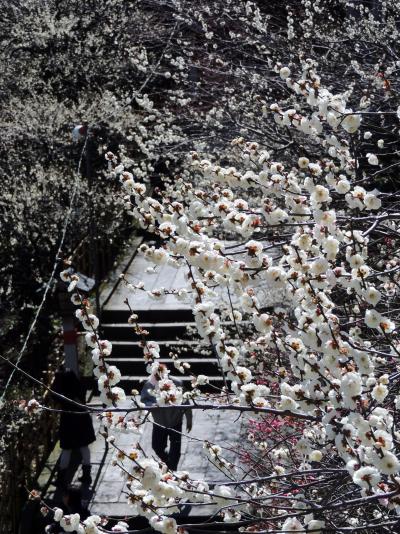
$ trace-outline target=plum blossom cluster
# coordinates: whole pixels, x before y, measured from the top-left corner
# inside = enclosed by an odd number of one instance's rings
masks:
[[[51,510],[46,504],[42,509],[43,514],[46,515],[51,512],[54,520],[63,530],[63,532],[75,532],[78,534],[99,534],[103,532],[118,532],[125,533],[129,531],[129,525],[124,521],[118,521],[110,530],[106,528],[107,520],[97,515],[91,515],[82,521],[78,513],[70,514],[65,514],[63,510],[57,507]],[[52,532],[52,527],[49,531],[46,527],[45,531]]]
[[[120,470],[126,480],[129,493],[128,502],[133,516],[139,515],[148,519],[150,525],[154,530],[167,534],[172,534],[178,531],[178,526],[175,518],[170,516],[179,512],[181,507],[190,503],[200,505],[214,506],[217,512],[221,506],[228,504],[237,507],[238,492],[223,486],[211,490],[207,482],[193,479],[187,471],[179,471],[171,472],[163,462],[147,457],[140,446],[127,450],[119,449],[115,444],[115,438],[111,435],[107,440],[116,449],[116,459],[114,463]],[[221,449],[207,442],[207,447],[215,458],[219,457],[221,462],[220,453]]]
[[[348,521],[356,527],[363,519],[349,516],[367,498],[377,519],[400,513],[400,463],[398,458],[397,397],[399,344],[397,308],[400,261],[397,251],[399,208],[368,179],[369,167],[360,175],[360,157],[352,147],[362,134],[363,113],[348,106],[346,94],[333,94],[322,86],[313,61],[305,61],[300,79],[294,81],[287,69],[279,72],[303,110],[310,109],[310,114],[272,105],[271,110],[278,127],[298,131],[319,146],[317,158],[301,156],[290,162],[278,161],[258,143],[236,138],[231,145],[238,167],[221,166],[192,153],[190,159],[194,180],[182,179],[157,200],[146,195],[144,187],[129,186],[128,208],[143,228],[159,236],[163,246],[141,248],[146,260],[156,265],[169,264],[187,270],[188,293],[198,334],[212,348],[225,384],[218,402],[278,413],[278,417],[305,419],[309,424],[297,427],[294,437],[271,452],[268,440],[258,448],[274,460],[267,481],[253,484],[260,515],[272,517],[270,525],[280,525],[282,531],[317,530],[338,520],[334,500],[329,507],[329,490],[310,493],[308,483],[324,485],[328,472],[334,481],[344,478],[354,500],[348,504]],[[249,321],[245,337],[232,344],[221,316],[221,295],[230,293],[232,318],[237,322]],[[281,290],[286,305],[266,310],[260,300],[260,286]],[[285,489],[285,499],[309,514],[290,518],[276,491]],[[155,363],[149,371],[158,382],[160,406],[165,402],[161,392],[170,385]],[[217,447],[207,447],[212,458],[226,468]],[[262,508],[267,501],[275,504],[276,516]],[[116,170],[126,190],[127,173],[120,168]],[[370,168],[378,164],[370,153],[364,155]],[[320,511],[316,516],[306,502],[311,498]],[[258,349],[264,356],[254,364],[253,355]],[[284,473],[293,482],[287,486],[281,478]],[[244,513],[234,507],[234,521]],[[208,378],[197,378],[203,384]]]

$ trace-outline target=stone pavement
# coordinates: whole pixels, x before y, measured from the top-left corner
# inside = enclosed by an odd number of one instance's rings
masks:
[[[111,298],[114,293],[115,288],[119,286],[121,273],[126,272],[129,268],[136,255],[137,250],[144,240],[144,237],[133,234],[128,240],[122,251],[116,259],[113,268],[108,274],[105,280],[100,285],[100,293],[99,297],[102,308]]]
[[[238,420],[238,413],[231,411],[206,411],[194,410],[192,433],[182,438],[182,451],[179,470],[188,470],[192,477],[209,482],[228,480],[208,459],[203,447],[204,440],[235,450],[242,446],[241,442],[246,430],[246,420],[244,416]],[[124,302],[128,292],[124,284],[119,279],[119,272],[125,272],[128,282],[134,284],[143,281],[147,290],[163,287],[176,289],[187,286],[184,276],[186,268],[177,269],[168,265],[159,266],[154,274],[145,271],[150,265],[141,254],[134,253],[143,239],[134,237],[129,247],[119,260],[115,270],[109,277],[101,292],[101,301],[103,312],[111,318],[128,310]],[[105,443],[104,439],[99,433],[99,422],[94,420],[97,438],[91,446],[93,487],[87,497],[89,508],[92,513],[104,514],[114,517],[130,516],[130,508],[127,503],[125,483],[118,468],[112,465],[115,455],[115,449]],[[178,301],[174,296],[169,295],[161,301],[152,299],[145,291],[137,291],[129,294],[129,302],[135,311],[147,313],[148,317],[156,317],[158,311],[180,312],[191,317],[189,305]],[[152,423],[147,421],[142,435],[117,433],[115,445],[128,452],[138,441],[147,454],[152,455],[151,441]],[[49,473],[55,466],[61,450],[56,447],[48,461],[39,483],[45,485],[49,477]],[[196,506],[190,515],[209,515],[211,510]],[[223,457],[233,463],[237,463],[237,455],[224,450]],[[46,497],[50,498],[54,497],[54,486],[50,485],[50,491],[46,491]],[[80,473],[79,468],[74,477],[76,483]],[[92,399],[91,404],[96,405],[96,399]],[[239,469],[236,476],[242,475]]]
[[[186,302],[178,301],[175,295],[167,295],[160,299],[151,298],[146,292],[163,287],[168,290],[184,288],[188,290],[188,282],[185,276],[187,268],[183,266],[177,268],[167,264],[156,266],[155,272],[147,272],[147,269],[152,266],[139,251],[127,264],[129,254],[119,264],[125,266],[126,281],[134,285],[142,281],[146,291],[138,290],[132,293],[127,289],[125,285],[114,276],[115,288],[111,296],[105,303],[103,310],[109,312],[129,309],[124,302],[128,296],[130,305],[136,312],[157,310],[161,308],[165,311],[182,310],[191,310],[191,305]],[[262,306],[270,306],[282,303],[282,290],[269,288],[261,278],[257,289],[257,298]],[[225,287],[214,288],[217,302],[224,302],[229,306],[229,297]],[[134,250],[140,246],[141,241],[137,238],[132,244]],[[237,304],[237,297],[234,293],[230,297],[234,304]],[[104,302],[107,291],[103,291],[102,298]],[[129,252],[132,257],[132,248]],[[193,269],[196,277],[196,268]],[[237,255],[235,259],[241,259]]]
[[[204,439],[223,447],[237,449],[240,445],[240,438],[245,429],[244,420],[237,421],[239,413],[226,411],[222,412],[212,411],[206,412],[194,409],[193,418],[193,428],[190,434],[182,438],[181,458],[178,469],[189,471],[192,477],[210,482],[229,480],[208,459],[203,447]],[[115,457],[115,451],[113,447],[109,448],[103,465],[99,465],[104,455],[105,444],[104,439],[98,434],[97,439],[91,446],[94,468],[94,477],[97,477],[97,482],[89,507],[92,513],[105,514],[122,517],[130,514],[130,508],[126,501],[125,482],[121,477],[119,468],[112,465],[112,461]],[[151,444],[152,423],[150,421],[145,424],[145,428],[141,436],[134,434],[116,434],[116,445],[127,452],[139,441],[142,448],[149,455],[153,455]],[[224,457],[230,461],[235,462],[236,454],[229,451],[224,451]],[[210,511],[196,508],[196,515],[207,515]],[[185,420],[183,430],[185,434]]]
[[[129,302],[135,311],[148,310],[159,310],[161,307],[163,310],[190,309],[189,305],[178,301],[174,295],[166,295],[162,300],[154,299],[148,296],[146,292],[163,287],[166,289],[176,289],[187,287],[187,282],[184,277],[185,275],[185,269],[181,268],[176,268],[169,265],[158,266],[154,272],[147,272],[147,269],[153,265],[146,260],[141,253],[137,253],[130,262],[126,266],[126,278],[128,282],[134,285],[140,282],[144,282],[144,287],[146,291],[139,290],[132,293],[128,291],[124,283],[116,280],[116,285],[112,295],[105,304],[104,309],[108,311],[127,309],[127,305],[123,303],[128,296]],[[140,242],[137,242],[135,246],[139,246]],[[132,249],[130,253],[132,256]]]
[[[210,482],[227,480],[226,475],[222,474],[208,459],[203,447],[204,440],[235,450],[240,446],[241,435],[245,430],[244,419],[238,420],[238,413],[227,411],[205,411],[193,410],[193,428],[190,434],[182,438],[181,458],[178,469],[189,471],[192,477]],[[125,483],[118,467],[111,465],[115,457],[115,447],[106,446],[104,438],[98,433],[98,423],[94,422],[97,433],[97,440],[91,446],[94,486],[94,490],[89,503],[91,513],[106,514],[111,516],[122,517],[130,515],[130,507],[127,502]],[[146,312],[148,317],[156,316],[160,310],[170,312],[175,311],[190,313],[190,305],[177,301],[175,296],[169,295],[161,300],[154,300],[144,291],[129,292],[116,273],[111,279],[102,294],[103,310],[108,318],[127,309],[124,301],[128,295],[130,304],[136,312]],[[159,288],[176,289],[188,286],[185,277],[185,267],[177,269],[168,265],[158,266],[155,272],[145,272],[152,265],[139,253],[134,252],[141,243],[138,239],[119,264],[120,273],[123,265],[127,281],[133,285],[143,281],[146,291]],[[138,442],[147,455],[154,455],[151,445],[152,423],[148,420],[141,435],[133,434],[116,433],[115,445],[127,452]],[[235,464],[236,454],[229,451],[224,451],[223,457]],[[197,506],[192,513],[198,515],[208,515],[211,511]],[[107,290],[114,281],[114,287],[111,295]],[[92,399],[92,404],[96,404],[96,399]]]
[[[234,451],[241,447],[241,440],[246,431],[246,418],[238,418],[238,413],[231,411],[209,411],[193,410],[193,428],[190,434],[182,438],[181,458],[178,469],[189,471],[192,478],[213,482],[220,482],[227,479],[208,459],[203,447],[204,439],[233,451],[223,451],[223,457],[233,463],[237,463],[237,456]],[[115,456],[115,449],[111,446],[106,445],[104,438],[99,434],[99,422],[94,418],[94,424],[96,431],[96,441],[90,446],[91,452],[93,487],[88,497],[88,505],[91,513],[104,514],[113,517],[121,517],[130,516],[130,506],[127,504],[125,482],[121,476],[119,468],[112,465]],[[142,435],[126,433],[115,433],[116,445],[127,452],[139,442],[146,454],[153,455],[151,444],[152,423],[147,421]],[[46,484],[50,471],[54,470],[60,451],[57,446],[48,461],[39,481],[42,486]],[[211,511],[209,507],[197,507],[189,514],[198,516],[209,515]],[[51,484],[45,496],[49,499],[55,498],[55,488]],[[79,468],[75,474],[73,482],[78,483],[78,478],[81,473]],[[92,399],[91,405],[97,405],[96,399]],[[185,434],[185,420],[183,430]],[[241,471],[236,474],[240,477]]]

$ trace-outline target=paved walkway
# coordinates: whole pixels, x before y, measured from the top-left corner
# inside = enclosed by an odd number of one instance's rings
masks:
[[[209,482],[228,480],[209,460],[203,448],[204,439],[235,451],[240,445],[240,438],[246,430],[245,419],[238,420],[238,414],[234,412],[207,412],[195,410],[193,414],[193,428],[190,434],[182,439],[181,459],[177,469],[190,471],[191,477]],[[90,446],[92,463],[92,476],[95,483],[94,490],[90,497],[89,506],[91,513],[104,514],[111,516],[123,517],[131,515],[131,509],[127,502],[125,482],[121,476],[119,468],[112,465],[115,455],[115,449],[111,446],[106,451],[106,442],[99,432],[99,424],[94,418],[94,423],[96,430],[96,441]],[[143,433],[139,436],[126,433],[115,434],[116,438],[115,444],[127,452],[138,442],[147,454],[152,455],[151,440],[152,424],[149,420],[145,425]],[[55,467],[60,451],[58,446],[53,452],[39,482],[44,485],[48,479],[49,473]],[[190,513],[198,516],[211,514],[210,507],[197,507]],[[234,463],[237,459],[237,455],[229,450],[223,452],[224,458]],[[51,486],[45,497],[54,498],[54,486]],[[75,474],[74,481],[78,483],[79,470]],[[95,404],[96,398],[91,402]]]
[[[241,440],[246,431],[246,419],[238,419],[238,412],[221,411],[205,412],[195,409],[192,434],[183,437],[181,461],[178,469],[189,471],[192,477],[210,482],[227,479],[208,459],[203,447],[204,440],[235,450],[242,446]],[[101,295],[102,303],[106,302],[103,310],[113,312],[127,309],[124,301],[127,296],[127,288],[118,279],[119,273],[125,271],[128,282],[135,284],[143,280],[146,290],[163,287],[168,289],[186,287],[188,282],[184,280],[185,268],[177,269],[168,265],[159,266],[155,273],[146,272],[150,265],[140,253],[133,256],[133,251],[140,245],[141,239],[134,238],[131,246],[120,259],[118,268],[112,273]],[[126,501],[125,484],[118,468],[112,465],[115,454],[113,447],[106,448],[105,440],[99,433],[99,423],[94,421],[97,434],[96,442],[91,445],[94,487],[88,503],[92,513],[104,514],[117,517],[130,516],[130,508]],[[188,310],[190,305],[177,301],[176,296],[167,296],[162,300],[154,300],[143,291],[137,291],[129,295],[129,302],[135,311],[178,310]],[[139,443],[147,454],[152,455],[151,440],[152,424],[149,420],[145,426],[144,432],[139,438]],[[138,440],[138,435],[122,434],[116,435],[116,445],[125,450],[133,447]],[[54,468],[61,449],[56,448],[50,458],[39,482],[44,484],[49,477],[49,469]],[[235,464],[237,454],[224,451],[224,457]],[[211,510],[195,507],[195,515],[209,515]],[[51,491],[47,493],[47,497],[52,498],[55,487],[50,486]],[[75,475],[75,481],[80,474],[80,468]],[[111,297],[109,290],[114,287]]]
[[[145,291],[138,290],[130,293],[125,284],[119,281],[114,277],[117,282],[114,292],[105,305],[104,309],[108,311],[119,310],[127,310],[127,306],[123,303],[128,296],[131,307],[136,311],[149,310],[158,310],[162,309],[167,311],[178,310],[187,310],[191,309],[190,303],[180,301],[173,295],[167,295],[162,299],[151,298],[146,292],[163,287],[168,290],[184,288],[188,289],[188,281],[184,278],[188,268],[182,266],[178,268],[166,264],[156,267],[154,272],[147,271],[152,266],[139,251],[131,260],[125,272],[127,281],[134,285],[140,282],[144,283]],[[263,280],[260,280],[257,289],[257,297],[262,306],[270,306],[282,303],[283,299],[281,290],[268,288]],[[217,295],[216,299],[229,305],[229,297],[225,287],[213,289]],[[237,296],[231,293],[232,302],[237,305]],[[140,241],[136,238],[137,241],[132,243],[135,248],[140,245]],[[127,265],[128,256],[127,255],[121,265]],[[237,255],[235,259],[241,259]]]
[[[228,480],[208,459],[203,447],[203,440],[208,440],[222,446],[234,449],[238,447],[240,434],[243,430],[241,422],[237,421],[237,413],[229,412],[209,412],[195,411],[192,430],[188,437],[184,436],[182,441],[181,458],[178,469],[189,471],[193,478],[209,481]],[[93,460],[96,464],[94,475],[99,471],[98,481],[89,505],[91,512],[100,514],[105,512],[110,515],[121,516],[130,515],[130,508],[127,503],[125,483],[121,476],[119,468],[112,465],[112,461],[115,457],[115,450],[110,447],[103,466],[98,465],[104,454],[104,439],[99,434],[96,441],[91,447]],[[148,455],[154,455],[151,445],[152,422],[147,422],[144,431],[138,440],[137,435],[127,434],[116,435],[116,445],[127,452],[132,448],[137,441]],[[234,463],[236,455],[226,450],[223,456]],[[197,507],[195,515],[205,515],[211,511],[207,510],[200,511]]]
[[[133,260],[129,262],[128,256],[125,257],[123,265],[127,266],[126,271],[126,278],[128,282],[134,285],[140,282],[144,282],[144,287],[146,291],[138,290],[132,293],[128,290],[123,282],[116,280],[117,284],[115,289],[111,297],[105,305],[105,309],[110,311],[117,310],[124,310],[128,308],[124,303],[125,299],[129,296],[129,301],[133,309],[137,311],[146,310],[158,310],[161,308],[166,310],[185,309],[190,309],[189,304],[178,301],[174,295],[166,295],[163,299],[157,300],[148,296],[146,292],[163,287],[169,290],[187,287],[187,282],[184,277],[185,275],[185,269],[181,268],[176,268],[169,265],[158,266],[152,273],[147,270],[153,265],[145,259],[143,255],[139,252],[134,256]],[[139,241],[134,244],[137,246],[141,243]]]

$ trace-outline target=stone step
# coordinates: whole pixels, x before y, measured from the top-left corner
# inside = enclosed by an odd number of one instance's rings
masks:
[[[121,380],[118,386],[125,389],[127,396],[132,389],[136,389],[140,392],[143,385],[148,379],[150,375],[145,374],[141,375],[133,376],[128,375],[124,375]],[[201,387],[201,390],[205,392],[212,390],[212,386],[223,387],[223,378],[217,374],[213,374],[215,375],[209,376],[209,383],[211,387],[206,385]],[[179,379],[187,389],[191,389],[190,384],[192,380],[192,377],[178,374],[180,373],[175,373],[173,376]]]
[[[196,326],[194,322],[150,322],[146,323],[139,323],[141,327],[149,332],[148,340],[172,340],[181,339],[184,335],[188,333],[187,327],[195,328]],[[132,325],[125,323],[103,323],[102,327],[104,338],[111,340],[126,341],[134,341],[138,339],[138,337],[133,330]],[[227,321],[220,323],[225,327],[234,325],[233,321]],[[252,323],[250,321],[241,321],[240,325]]]
[[[187,334],[187,325],[194,327],[194,323],[179,322],[163,323],[151,322],[153,323],[140,323],[141,327],[149,332],[148,340],[174,340]],[[115,339],[119,341],[123,341],[130,340],[134,341],[138,339],[138,337],[135,333],[131,325],[124,323],[103,323],[102,328],[104,337],[111,341]]]
[[[202,350],[209,349],[211,355],[211,347],[206,345],[199,345],[199,340],[156,340],[160,348],[160,357],[168,357],[170,352],[181,349],[183,350],[182,355],[186,357],[190,355],[194,357],[197,350]],[[124,358],[125,357],[142,357],[143,353],[143,348],[140,341],[118,341],[112,340],[113,349],[112,352],[112,357]]]
[[[146,375],[146,364],[143,358],[117,358],[113,357],[106,360],[108,364],[117,366],[123,376],[129,375],[131,376],[142,375]],[[201,374],[212,375],[218,374],[218,363],[215,358],[199,357],[184,357],[180,361],[189,363],[191,367],[187,371],[187,373],[193,373],[197,375]],[[179,373],[174,366],[173,360],[170,358],[159,358],[157,361],[166,365],[173,375],[179,375]]]
[[[118,387],[122,387],[128,396],[129,396],[132,390],[136,390],[140,392],[145,382],[148,380],[149,376],[144,370],[140,374],[126,374],[122,376],[121,380],[118,384]],[[216,392],[215,387],[221,388],[224,385],[222,376],[218,374],[218,370],[214,369],[213,374],[207,374],[210,383],[200,387],[202,392]],[[179,379],[182,382],[185,389],[190,391],[192,378],[190,375],[182,375],[177,371],[172,373],[172,376]],[[87,384],[95,395],[100,395],[97,386],[97,380],[93,376]]]
[[[190,308],[184,309],[165,309],[155,309],[135,310],[135,312],[139,318],[139,322],[193,322],[193,315]],[[107,308],[102,310],[102,323],[114,323],[127,322],[130,315],[129,309],[113,309]]]

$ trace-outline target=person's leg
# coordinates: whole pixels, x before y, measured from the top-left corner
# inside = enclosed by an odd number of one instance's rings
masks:
[[[69,465],[71,458],[71,449],[62,449],[61,456],[60,454],[59,469],[62,470],[67,469]]]
[[[180,458],[181,450],[181,441],[182,421],[179,424],[172,428],[168,432],[170,441],[170,445],[167,464],[170,469],[175,471],[177,469]]]
[[[83,484],[90,485],[92,481],[91,472],[90,450],[88,446],[82,446],[84,447],[80,447],[80,450],[82,462],[82,475],[79,479],[82,483]]]
[[[56,487],[61,488],[65,488],[67,484],[67,470],[70,463],[71,457],[71,449],[63,449],[60,456],[58,468],[57,477],[54,483]]]
[[[166,452],[168,434],[168,430],[156,424],[153,424],[152,443],[152,447],[156,454],[162,461],[166,463],[168,459],[168,455]]]
[[[82,460],[82,465],[91,465],[90,450],[88,446],[82,446],[84,447],[80,447],[80,451]]]

